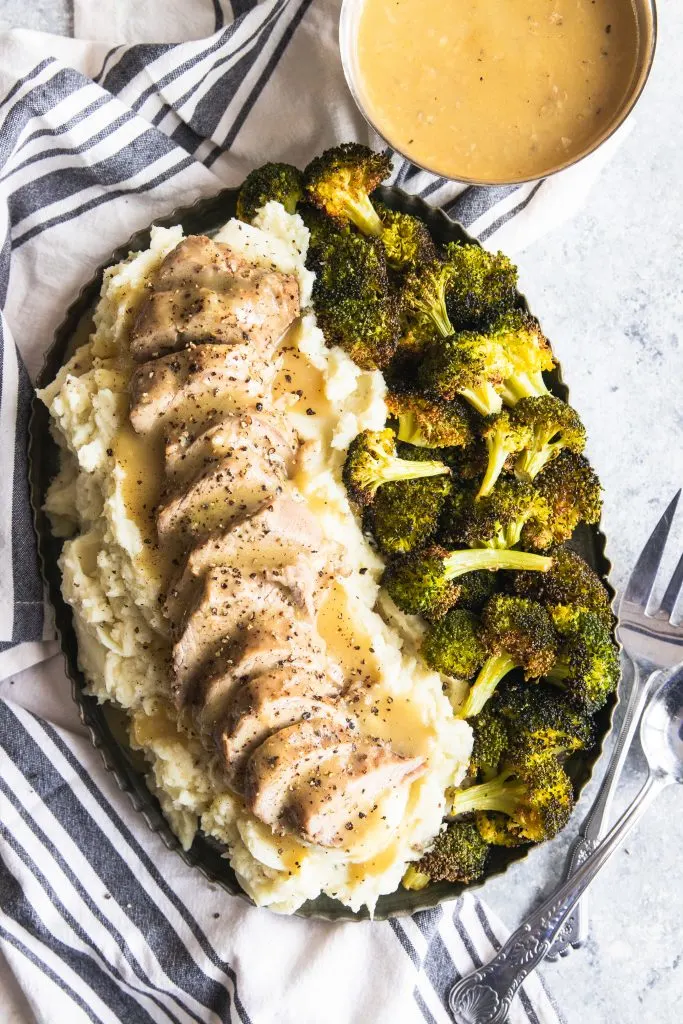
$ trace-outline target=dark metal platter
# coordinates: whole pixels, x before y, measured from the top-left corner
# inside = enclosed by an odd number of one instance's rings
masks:
[[[146,766],[142,756],[128,748],[125,712],[111,704],[101,705],[85,692],[85,680],[79,668],[72,612],[61,596],[61,575],[57,564],[62,542],[51,534],[50,525],[43,507],[48,486],[58,470],[58,450],[49,433],[49,414],[44,404],[34,397],[29,432],[29,475],[40,559],[51,602],[75,702],[106,767],[153,831],[157,832],[168,848],[176,851],[188,865],[197,867],[207,878],[232,894],[251,902],[240,887],[219,842],[198,833],[189,851],[184,852],[145,783]],[[88,338],[91,314],[99,296],[103,269],[125,259],[129,252],[149,248],[150,227],[135,234],[101,266],[69,309],[47,354],[36,384],[40,389],[50,383],[76,347]],[[235,212],[237,189],[227,189],[214,196],[174,212],[154,224],[167,227],[181,223],[185,233],[213,235]],[[476,241],[443,212],[393,186],[379,189],[380,197],[388,206],[423,218],[437,242]],[[379,899],[374,916],[376,920],[410,914],[459,896],[466,886],[440,882],[421,891],[400,890]],[[568,767],[578,794],[589,781],[610,729],[616,696],[596,716],[598,743],[592,750],[573,755]],[[605,538],[600,529],[582,526],[570,543],[602,577],[613,600],[615,593],[608,580],[610,565],[605,553]],[[367,908],[357,913],[324,895],[302,905],[297,915],[332,920],[360,920],[370,917]],[[511,849],[493,848],[486,878],[501,876],[509,865],[533,854],[534,847]],[[550,389],[561,399],[569,399],[559,366],[550,375]],[[526,299],[520,293],[517,304],[528,310]],[[487,879],[468,889],[472,890],[484,887]]]

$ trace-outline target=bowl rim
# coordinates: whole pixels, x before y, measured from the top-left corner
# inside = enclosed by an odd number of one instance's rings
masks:
[[[449,175],[421,163],[388,138],[374,122],[364,103],[353,66],[354,42],[353,19],[359,16],[360,6],[366,0],[342,0],[339,21],[339,49],[346,84],[359,111],[369,128],[399,156],[420,170],[452,182],[466,186],[501,188],[530,184],[553,177],[561,172],[577,165],[593,154],[619,130],[629,117],[641,96],[649,77],[654,61],[658,37],[658,16],[656,0],[629,0],[635,8],[642,8],[647,18],[646,33],[638,32],[646,35],[645,55],[636,69],[628,91],[613,120],[594,141],[576,156],[534,176],[495,180],[490,180]]]
[[[43,503],[57,448],[49,429],[49,412],[35,393],[30,411],[28,460],[30,493],[41,571],[55,614],[56,630],[73,698],[95,749],[99,751],[104,765],[152,831],[157,832],[168,849],[175,851],[188,866],[198,868],[208,881],[255,907],[255,903],[241,887],[228,861],[225,848],[199,831],[190,849],[185,851],[162,813],[157,799],[144,781],[145,773],[133,763],[130,747],[121,743],[112,730],[112,722],[123,712],[110,702],[102,704],[85,692],[86,682],[78,664],[78,649],[71,610],[61,595],[61,575],[57,560],[61,543],[52,534]],[[233,215],[238,189],[227,188],[212,196],[201,198],[189,207],[180,207],[136,232],[101,264],[71,303],[46,352],[34,387],[45,387],[70,355],[75,329],[92,310],[99,296],[103,271],[124,259],[131,252],[147,247],[152,226],[168,227],[197,221],[213,233]],[[439,883],[418,891],[398,889],[393,893],[380,897],[373,915],[364,906],[358,912],[324,895],[305,902],[292,916],[337,921],[381,920],[410,915],[483,888],[490,879],[498,878],[523,861],[538,854],[544,844],[500,852],[505,863],[474,885]],[[376,195],[384,202],[408,213],[422,217],[436,236],[481,244],[440,208],[430,206],[422,199],[394,186],[381,186]],[[613,726],[618,697],[615,693],[600,714],[602,725],[600,741],[586,753],[584,779],[575,785],[577,799],[591,780]],[[606,537],[598,526],[586,528],[596,569],[607,588],[612,606],[617,595],[608,578],[612,567],[606,553]],[[552,388],[560,397],[567,401],[569,393],[558,362],[552,376]],[[516,293],[520,307],[530,310],[524,294]]]

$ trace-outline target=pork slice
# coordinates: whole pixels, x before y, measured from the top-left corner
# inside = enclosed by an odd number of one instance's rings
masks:
[[[274,412],[256,412],[253,408],[237,414],[229,415],[206,428],[202,424],[197,430],[189,423],[169,432],[166,438],[165,451],[165,468],[168,477],[175,479],[189,476],[236,448],[259,452],[271,459],[280,461],[289,474],[292,470],[299,443],[296,434],[287,418]]]
[[[240,790],[242,771],[250,754],[269,736],[276,731],[303,719],[326,718],[342,727],[346,726],[350,714],[336,699],[339,695],[339,679],[325,671],[325,660],[303,663],[285,663],[278,668],[245,681],[233,690],[224,714],[216,724],[216,737],[223,754],[229,778],[236,789]]]
[[[177,429],[187,429],[189,425],[209,422],[225,416],[227,412],[266,402],[276,368],[274,364],[261,360],[245,345],[229,347],[212,343],[148,361],[134,371],[130,384],[130,422],[138,433],[148,433],[161,423],[173,419]]]
[[[363,740],[352,749],[348,749],[335,758],[321,763],[307,778],[300,781],[292,788],[282,812],[281,824],[304,840],[323,847],[338,847],[348,843],[353,830],[374,808],[380,799],[391,791],[412,781],[425,771],[424,760],[420,758],[406,758],[396,753],[387,745],[378,741]]]
[[[215,565],[228,564],[253,571],[261,571],[268,568],[272,571],[295,562],[305,556],[321,568],[326,566],[332,572],[341,573],[341,549],[324,538],[317,519],[304,502],[283,493],[251,515],[240,519],[227,531],[212,535],[192,549],[181,572],[171,585],[166,596],[164,612],[172,621],[177,620],[188,592],[196,578]]]
[[[279,730],[265,740],[250,756],[245,767],[242,786],[246,806],[261,820],[276,830],[280,830],[280,817],[292,788],[303,783],[327,760],[352,748],[354,743],[354,733],[349,729],[340,727],[325,717],[301,721]]]
[[[191,697],[199,673],[209,671],[211,663],[215,663],[234,641],[237,632],[246,629],[262,616],[283,617],[288,623],[292,616],[292,607],[284,591],[275,584],[267,582],[260,574],[248,576],[231,567],[217,567],[209,572],[198,587],[178,629],[179,635],[173,649],[174,696],[179,706],[186,704]]]
[[[178,534],[198,541],[218,530],[228,528],[234,520],[260,507],[264,501],[272,500],[281,490],[286,479],[286,468],[279,459],[246,448],[236,448],[202,470],[170,498],[159,506],[156,518],[158,537],[163,542]]]
[[[169,254],[150,284],[151,290],[141,306],[132,329],[130,348],[135,359],[143,361],[193,345],[216,342],[231,345],[249,343],[254,351],[269,357],[279,340],[299,314],[298,284],[293,276],[249,263],[226,246],[209,240],[197,241],[198,236],[190,236]]]

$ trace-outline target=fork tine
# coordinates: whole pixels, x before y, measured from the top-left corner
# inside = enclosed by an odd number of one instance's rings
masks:
[[[671,617],[679,595],[683,587],[683,553],[680,558],[669,583],[663,596],[660,607],[660,611]]]
[[[626,589],[621,599],[620,606],[629,603],[637,605],[644,611],[652,591],[680,496],[681,489],[675,495],[659,521],[645,545],[629,579]]]

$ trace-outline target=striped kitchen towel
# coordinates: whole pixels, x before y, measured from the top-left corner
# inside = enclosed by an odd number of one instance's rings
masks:
[[[3,480],[0,534],[0,935],[3,1020],[92,1021],[225,1021],[284,1022],[447,1021],[446,995],[455,978],[487,958],[505,932],[480,901],[470,896],[434,911],[386,924],[340,925],[280,919],[226,896],[166,849],[135,815],[92,749],[73,710],[39,576],[26,481],[26,436],[32,381],[65,310],[93,269],[132,233],[173,208],[240,182],[249,169],[273,157],[303,165],[317,152],[341,139],[357,138],[375,145],[344,84],[337,48],[338,0],[77,0],[69,18],[77,39],[18,29],[0,35],[0,309],[0,476]],[[396,159],[394,181],[444,208],[488,244],[514,252],[576,210],[614,142],[557,179],[505,189],[461,188]],[[558,1021],[538,978],[533,978],[516,1004],[515,1021]]]

